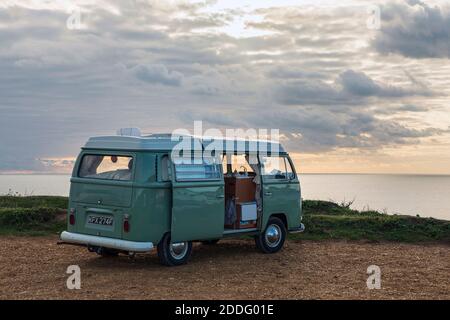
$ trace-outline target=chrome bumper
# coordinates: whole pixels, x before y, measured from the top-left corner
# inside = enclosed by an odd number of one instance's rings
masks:
[[[60,238],[64,243],[79,244],[90,246],[96,246],[109,248],[126,251],[133,252],[145,252],[150,251],[154,247],[152,242],[138,242],[118,239],[74,233],[63,231],[60,236]]]
[[[289,233],[301,233],[305,231],[305,227],[303,223],[301,223],[299,227],[295,229],[289,230]]]

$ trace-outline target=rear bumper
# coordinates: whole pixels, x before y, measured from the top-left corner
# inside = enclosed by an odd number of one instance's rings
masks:
[[[154,246],[152,242],[138,242],[118,239],[88,235],[63,231],[60,236],[61,240],[66,243],[86,245],[87,246],[96,246],[103,247],[120,250],[134,252],[146,252],[152,250]]]
[[[299,227],[295,229],[289,230],[289,233],[301,233],[305,231],[305,227],[303,223],[301,223]]]

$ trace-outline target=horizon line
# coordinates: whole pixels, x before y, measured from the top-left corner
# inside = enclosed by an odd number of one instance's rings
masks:
[[[393,172],[302,172],[297,172],[297,175],[301,176],[304,175],[398,175],[421,176],[450,176],[450,173],[405,173],[401,172],[397,173]],[[25,176],[30,175],[63,175],[70,176],[73,174],[70,172],[49,172],[45,171],[27,172],[19,172],[15,171],[7,172],[1,172],[0,170],[0,175],[10,176],[15,175],[20,175]]]

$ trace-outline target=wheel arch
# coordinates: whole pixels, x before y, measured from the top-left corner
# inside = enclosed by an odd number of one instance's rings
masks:
[[[285,226],[286,230],[288,230],[288,222],[287,217],[285,213],[279,212],[281,213],[274,213],[269,216],[269,219],[273,217],[279,218],[283,223]]]

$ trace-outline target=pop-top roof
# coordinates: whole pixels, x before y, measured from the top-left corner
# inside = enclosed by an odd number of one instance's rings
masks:
[[[170,134],[152,134],[147,136],[100,136],[90,138],[82,149],[92,149],[140,151],[170,151],[176,146],[182,143],[190,143],[184,138],[191,138],[191,146],[192,150],[212,149],[219,150],[221,145],[224,152],[251,153],[258,152],[277,153],[287,153],[279,142],[260,140],[229,139],[219,138],[201,137],[189,136],[181,136],[177,139]]]

